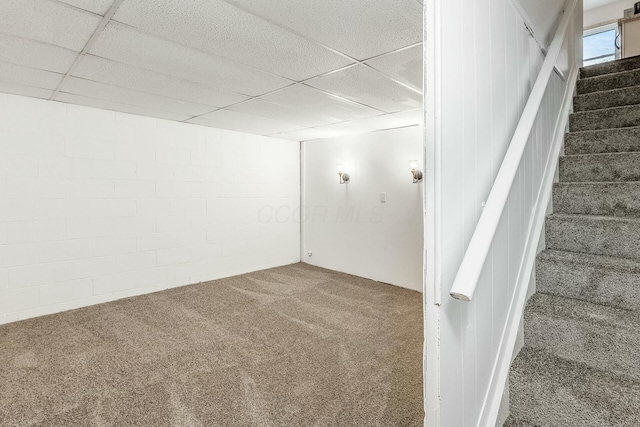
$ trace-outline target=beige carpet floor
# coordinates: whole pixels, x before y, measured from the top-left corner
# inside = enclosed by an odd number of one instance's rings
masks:
[[[422,320],[421,293],[303,264],[297,264],[174,289],[0,326],[0,426],[422,426]]]

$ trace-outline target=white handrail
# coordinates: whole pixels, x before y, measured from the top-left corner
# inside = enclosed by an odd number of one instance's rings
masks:
[[[450,291],[451,297],[464,301],[471,301],[474,294],[501,218],[531,132],[556,63],[563,46],[567,29],[571,20],[577,0],[573,0],[564,13],[532,90],[505,156],[499,170],[465,254]]]

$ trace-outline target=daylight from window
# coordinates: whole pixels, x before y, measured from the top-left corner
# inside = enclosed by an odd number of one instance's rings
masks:
[[[609,30],[589,35],[583,38],[584,59],[584,66],[615,60],[615,45],[616,31],[612,29]]]

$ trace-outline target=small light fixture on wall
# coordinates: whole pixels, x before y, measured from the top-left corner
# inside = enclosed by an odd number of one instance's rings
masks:
[[[338,164],[336,165],[339,178],[339,183],[341,184],[345,184],[349,183],[350,179],[350,175],[346,172],[346,168],[344,164]]]
[[[423,175],[422,171],[418,170],[418,161],[416,160],[409,160],[411,171],[413,178],[413,183],[418,183],[422,181],[423,177]]]

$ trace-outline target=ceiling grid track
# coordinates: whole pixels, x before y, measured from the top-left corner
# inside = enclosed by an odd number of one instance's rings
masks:
[[[91,48],[124,0],[114,0],[112,4],[99,23],[96,29],[74,61],[67,72],[54,91],[49,100],[55,100],[62,87],[68,80],[86,54]]]
[[[282,46],[271,53],[261,53],[259,33],[222,40],[222,47],[216,48],[219,32],[210,33],[208,23],[225,17],[207,6],[208,0],[193,0],[209,18],[205,21],[167,0],[96,0],[94,4],[76,0],[29,0],[44,7],[36,9],[18,8],[12,25],[0,26],[0,42],[6,37],[7,62],[5,90],[10,93],[194,124],[266,135],[282,135],[289,139],[310,135],[357,133],[419,124],[417,111],[422,95],[418,52],[423,42],[416,35],[416,3],[422,7],[422,0],[405,0],[397,16],[393,8],[325,7],[322,0],[311,0],[307,10],[289,11],[286,7],[274,14],[271,8],[255,8],[244,0],[218,0],[222,9],[239,22],[248,22],[273,33],[273,40],[263,38],[264,43],[282,42]],[[168,5],[159,18],[165,25],[150,25],[149,9],[162,4]],[[352,42],[344,41],[341,30],[361,31]],[[235,55],[233,48],[246,41],[250,51]],[[181,13],[182,27],[172,20],[168,13]],[[390,31],[411,28],[389,39]],[[304,25],[304,19],[315,19],[314,24]],[[317,59],[303,64],[309,54]],[[193,35],[187,30],[191,22],[194,26]],[[320,26],[318,16],[329,22]],[[24,47],[26,53],[11,54]],[[66,6],[55,9],[50,3]],[[48,16],[61,17],[52,22]],[[25,31],[30,27],[41,31]]]

